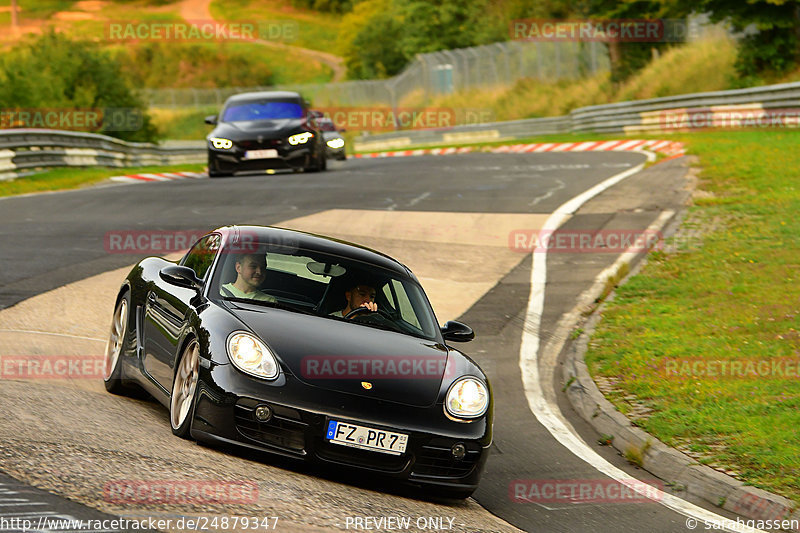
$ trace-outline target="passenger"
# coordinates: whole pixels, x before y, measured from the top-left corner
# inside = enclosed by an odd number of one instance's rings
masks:
[[[261,291],[260,286],[264,282],[266,273],[266,256],[262,254],[243,254],[237,258],[235,265],[237,276],[236,282],[224,284],[221,289],[223,295],[241,298],[263,301],[276,302],[276,298]]]

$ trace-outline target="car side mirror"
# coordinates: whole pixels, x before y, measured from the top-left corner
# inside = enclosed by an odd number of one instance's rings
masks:
[[[159,273],[160,277],[166,282],[172,285],[196,290],[200,290],[202,287],[202,281],[198,279],[193,269],[189,267],[176,265],[170,265],[161,269]]]
[[[467,342],[473,340],[475,336],[474,330],[467,325],[456,321],[448,321],[440,330],[445,341],[460,342]]]
[[[207,124],[212,125],[216,125],[217,123],[217,116],[215,115],[210,115],[205,117],[204,122]]]

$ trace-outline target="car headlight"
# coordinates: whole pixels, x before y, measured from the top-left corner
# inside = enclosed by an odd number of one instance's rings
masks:
[[[289,137],[288,140],[289,144],[292,145],[304,144],[308,142],[312,137],[313,139],[314,134],[310,132],[305,132],[296,134]]]
[[[461,418],[476,418],[482,416],[486,411],[488,407],[489,397],[486,385],[479,379],[472,377],[464,377],[454,382],[450,387],[446,396],[445,407],[448,413],[454,417]]]
[[[344,139],[340,138],[337,138],[327,141],[327,145],[331,148],[336,149],[342,148],[343,147],[345,143]]]
[[[209,140],[214,148],[219,149],[224,149],[226,150],[232,148],[233,144],[233,141],[225,138],[210,137]]]
[[[279,375],[279,368],[274,355],[263,342],[248,332],[235,332],[228,338],[227,347],[229,358],[238,369],[261,378],[274,379]]]

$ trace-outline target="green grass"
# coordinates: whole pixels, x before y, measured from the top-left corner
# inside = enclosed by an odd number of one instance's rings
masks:
[[[175,140],[202,140],[212,130],[213,126],[204,123],[204,118],[209,115],[214,115],[219,113],[219,108],[213,107],[203,108],[205,109],[193,110],[195,109],[184,110],[151,109],[150,113],[154,123],[158,129],[163,138]]]
[[[109,23],[182,22],[178,3],[159,0],[131,0],[123,2],[104,2],[99,9],[82,13],[87,19],[66,19],[54,16],[56,12],[74,10],[74,2],[49,0],[29,9],[24,4],[20,24],[37,24],[43,27],[55,26],[58,30],[74,38],[94,40],[120,60],[123,70],[138,88],[190,88],[245,87],[284,84],[327,83],[332,77],[332,69],[318,61],[310,61],[306,54],[267,47],[259,44],[236,40],[207,42],[167,41],[118,42],[109,40]],[[335,17],[313,12],[300,12],[269,18],[261,6],[239,14],[226,4],[222,19],[240,22],[275,22],[298,20],[299,35],[313,35],[318,41],[337,27]],[[10,21],[9,13],[0,13],[0,33],[7,31]],[[10,41],[0,41],[7,47],[14,43]],[[318,48],[325,49],[327,45],[319,44]],[[288,43],[304,45],[309,43]]]
[[[333,53],[337,53],[332,48],[337,39],[341,16],[297,8],[292,6],[289,0],[272,0],[268,1],[254,0],[214,0],[209,9],[216,20],[252,22],[262,22],[272,25],[273,29],[280,29],[280,33],[285,34],[287,38],[275,38],[271,39],[288,44]],[[288,33],[282,29],[285,22],[293,29]]]
[[[38,19],[46,18],[51,16],[55,13],[61,11],[67,11],[75,2],[72,0],[18,0],[17,3],[19,11],[19,17],[20,21],[33,18]],[[0,0],[0,6],[4,7],[12,5],[10,0]],[[7,20],[10,22],[10,13]]]
[[[14,180],[0,181],[0,197],[30,193],[74,189],[89,186],[105,180],[110,177],[119,175],[143,173],[175,172],[182,171],[201,171],[205,168],[205,164],[188,164],[163,167],[159,166],[141,167],[115,168],[59,168],[50,170],[30,176],[18,178]]]
[[[636,421],[647,431],[672,446],[687,446],[703,462],[724,471],[733,470],[746,482],[800,501],[800,379],[774,375],[735,379],[700,376],[668,376],[665,371],[666,359],[727,361],[747,359],[765,362],[785,357],[800,363],[800,334],[797,327],[800,314],[800,217],[800,188],[796,177],[800,162],[800,132],[774,131],[727,131],[687,134],[682,137],[690,153],[700,156],[702,193],[696,200],[676,244],[679,249],[652,253],[643,271],[617,290],[615,299],[603,310],[603,318],[591,341],[587,359],[592,374],[617,379],[617,391],[609,398],[623,413],[630,408],[624,397],[632,394],[654,411],[646,420]]]

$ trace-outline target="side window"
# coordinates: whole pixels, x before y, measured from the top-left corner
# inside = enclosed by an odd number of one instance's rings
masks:
[[[208,271],[212,264],[220,245],[220,235],[216,234],[211,234],[198,241],[189,251],[184,258],[182,265],[192,268],[195,272],[198,278],[204,279]]]
[[[413,308],[412,304],[403,284],[398,280],[392,278],[391,285],[387,284],[383,289],[389,303],[393,308],[399,308],[400,316],[404,321],[420,329],[419,321]]]

